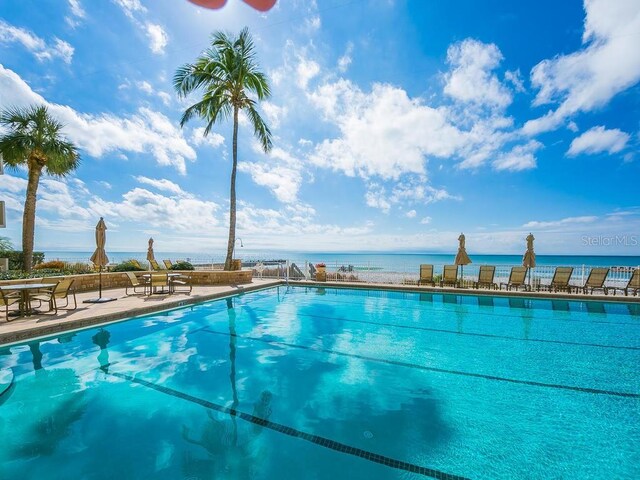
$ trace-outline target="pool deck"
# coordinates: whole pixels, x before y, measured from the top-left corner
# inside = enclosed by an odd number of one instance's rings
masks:
[[[4,314],[0,315],[0,345],[9,344],[51,335],[62,332],[115,322],[123,319],[152,313],[237,294],[284,284],[282,279],[255,279],[249,284],[225,286],[194,286],[190,295],[179,293],[168,295],[125,295],[125,289],[104,290],[102,296],[116,298],[118,301],[96,304],[86,304],[82,301],[97,297],[96,292],[85,292],[77,294],[78,307],[75,311],[59,310],[58,314],[48,313],[17,318],[7,322]],[[557,300],[623,302],[640,303],[640,296],[608,295],[589,295],[561,292],[532,292],[497,290],[462,288],[446,288],[425,286],[344,282],[290,281],[291,285],[338,288],[379,289],[407,292],[417,292],[444,293],[460,295],[484,295]]]
[[[143,295],[126,295],[124,289],[103,290],[103,297],[117,298],[116,301],[104,303],[82,303],[85,300],[97,297],[97,292],[85,292],[77,294],[78,308],[74,310],[59,310],[57,315],[52,312],[26,317],[18,317],[7,322],[4,312],[0,316],[0,345],[15,343],[34,338],[43,337],[66,331],[115,322],[126,318],[143,315],[237,294],[265,288],[281,284],[281,280],[256,279],[248,284],[225,286],[194,286],[190,295],[184,293]]]

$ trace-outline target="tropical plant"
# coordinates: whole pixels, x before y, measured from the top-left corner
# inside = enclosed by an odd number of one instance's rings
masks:
[[[171,270],[193,270],[195,269],[193,265],[189,262],[185,261],[178,261],[171,266]]]
[[[45,262],[34,265],[33,269],[36,270],[51,269],[58,270],[62,270],[65,268],[65,264],[63,261],[57,260],[53,260],[51,261]]]
[[[13,251],[13,246],[11,240],[7,237],[0,237],[0,251]]]
[[[245,27],[236,38],[221,31],[213,34],[210,47],[198,57],[194,63],[185,64],[177,70],[174,79],[174,86],[179,96],[184,97],[200,89],[204,92],[201,99],[186,109],[181,118],[182,128],[191,118],[198,117],[206,121],[204,136],[208,135],[215,124],[233,118],[233,138],[232,147],[233,159],[230,186],[230,218],[228,242],[224,270],[231,270],[233,252],[235,244],[236,216],[236,181],[238,130],[238,121],[240,110],[245,112],[264,151],[268,152],[273,145],[270,130],[256,109],[257,102],[270,97],[270,89],[266,76],[259,70],[253,42],[249,31]]]
[[[75,146],[61,136],[63,125],[50,115],[46,106],[33,105],[25,108],[9,108],[0,112],[0,123],[6,130],[0,137],[0,153],[6,166],[15,169],[21,166],[26,166],[28,170],[28,181],[23,215],[22,248],[24,255],[23,269],[27,272],[31,271],[33,260],[36,203],[36,197],[40,178],[43,173],[55,176],[64,176],[76,169],[79,164],[79,155]]]
[[[126,260],[128,261],[124,261],[110,269],[113,272],[117,272],[138,271],[144,271],[144,269],[138,266],[135,262],[131,260]]]

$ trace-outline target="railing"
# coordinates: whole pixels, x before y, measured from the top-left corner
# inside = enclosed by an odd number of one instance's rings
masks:
[[[419,264],[408,265],[400,264],[393,266],[378,264],[371,262],[330,262],[326,262],[327,281],[417,285],[419,278]],[[298,263],[284,262],[273,265],[256,265],[252,267],[254,278],[269,278],[298,280],[302,279],[311,280],[315,279],[313,263],[307,261]],[[542,265],[530,270],[526,281],[534,287],[539,284],[546,285],[550,283],[557,267],[556,265]],[[634,269],[639,267],[611,267],[605,285],[609,287],[621,287],[626,286]],[[471,264],[463,267],[458,267],[458,277],[464,286],[471,286],[478,278],[480,264]],[[571,286],[582,286],[586,281],[592,268],[596,267],[581,265],[574,268],[570,282]],[[498,284],[507,282],[513,265],[497,265],[495,271],[494,282]],[[434,265],[434,279],[438,282],[442,275],[444,265]]]

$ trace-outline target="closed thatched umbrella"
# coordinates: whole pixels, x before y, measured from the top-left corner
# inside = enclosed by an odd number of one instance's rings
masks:
[[[472,263],[472,262],[468,255],[466,251],[465,242],[465,236],[462,232],[458,238],[459,244],[458,252],[455,259],[454,264],[461,266],[461,282],[463,279],[463,266]]]
[[[85,300],[84,303],[102,303],[117,300],[114,298],[102,298],[102,270],[109,262],[105,249],[106,239],[106,232],[107,228],[102,216],[96,226],[95,238],[96,236],[96,249],[90,259],[93,264],[99,268],[99,297],[91,299]]]
[[[154,241],[153,238],[149,238],[148,243],[147,257],[146,258],[149,263],[149,270],[152,270],[151,263],[151,262],[155,261],[153,246]]]
[[[533,243],[535,238],[531,233],[526,237],[527,245],[527,249],[523,257],[523,266],[529,269],[535,268],[536,264],[536,258]],[[529,286],[531,283],[531,272],[529,272]]]

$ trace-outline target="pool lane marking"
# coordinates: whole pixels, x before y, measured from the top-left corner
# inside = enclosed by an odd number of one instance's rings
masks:
[[[358,457],[393,468],[406,471],[441,480],[470,480],[465,477],[456,475],[406,462],[358,448],[320,436],[304,432],[285,425],[236,410],[171,388],[153,383],[137,377],[117,372],[109,372],[114,376],[146,387],[202,406],[209,409],[240,418],[246,421],[292,437],[301,439],[317,445],[350,455]]]
[[[585,393],[598,394],[630,398],[640,398],[640,393],[620,392],[590,388],[515,379],[506,377],[502,377],[471,372],[443,369],[404,362],[373,357],[358,354],[343,352],[310,346],[300,345],[272,340],[267,340],[263,338],[234,334],[227,332],[221,332],[203,328],[198,331],[219,335],[230,336],[247,340],[251,340],[269,344],[313,351],[359,359],[427,371],[479,378],[517,384],[541,387],[561,389]]]
[[[614,349],[635,350],[640,350],[640,347],[626,346],[620,346],[597,344],[574,342],[558,340],[538,339],[527,339],[515,337],[491,334],[464,332],[460,332],[453,330],[441,329],[426,327],[378,322],[337,317],[331,317],[302,313],[295,313],[299,315],[314,318],[365,324],[390,327],[406,329],[411,329],[444,333],[451,333],[460,335],[515,340],[519,341],[547,343],[604,348]],[[276,312],[272,310],[264,309],[259,307],[255,308],[244,304],[244,308],[262,312],[275,314]]]

